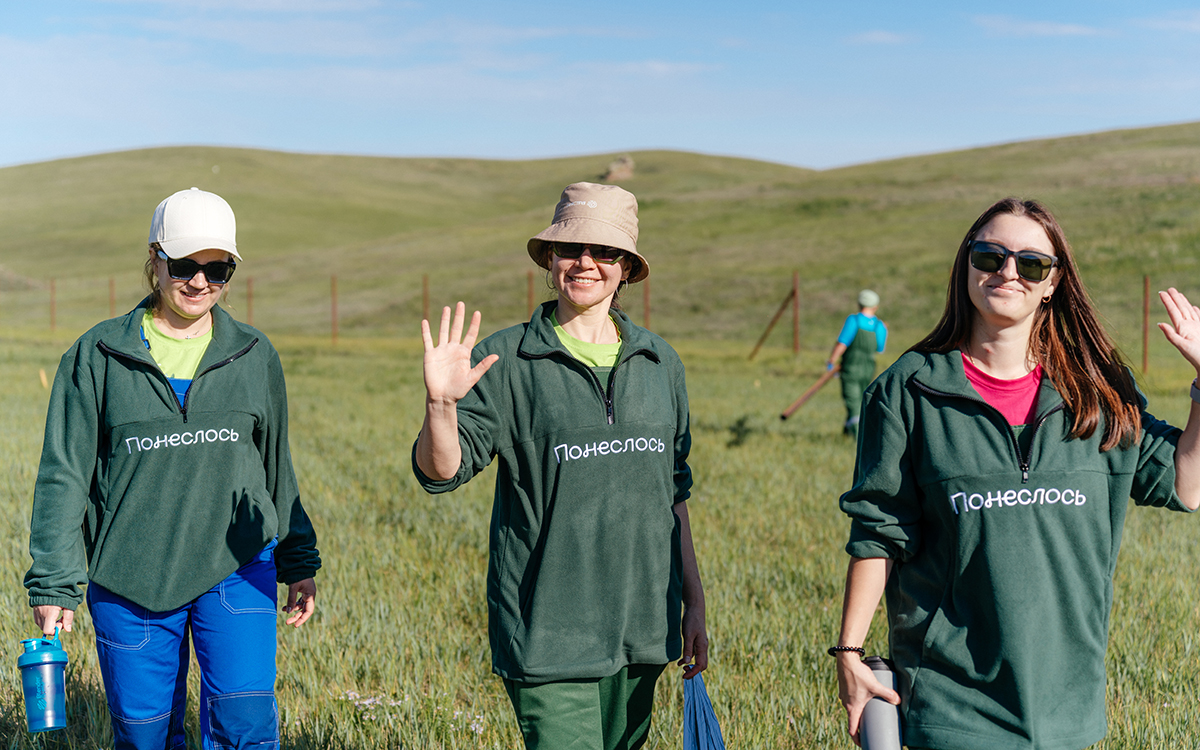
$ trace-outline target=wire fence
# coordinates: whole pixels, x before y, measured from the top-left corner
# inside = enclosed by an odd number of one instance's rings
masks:
[[[388,290],[388,300],[371,281],[339,285],[339,275],[331,274],[327,287],[316,293],[305,289],[300,301],[280,290],[289,284],[247,277],[229,286],[220,303],[233,317],[266,330],[312,334],[327,333],[335,346],[343,330],[371,333],[403,331],[415,334],[419,320],[431,318],[431,285],[429,275],[423,273],[419,306],[411,294]],[[26,280],[22,285],[0,285],[0,326],[46,331],[52,334],[79,335],[102,320],[127,313],[148,294],[140,276],[110,276],[106,282],[77,278],[50,278],[41,283]],[[538,275],[531,270],[525,275],[523,307],[526,321],[549,292],[539,287]],[[640,323],[650,329],[651,287],[648,280],[641,282]],[[632,316],[639,312],[627,310]]]
[[[228,313],[273,335],[280,333],[325,336],[336,346],[341,334],[417,336],[420,320],[440,313],[432,301],[435,291],[428,274],[422,274],[420,291],[398,289],[371,279],[342,279],[333,273],[325,286],[313,284],[297,293],[293,283],[274,278],[245,277],[229,287],[221,302]],[[147,293],[140,273],[98,279],[88,278],[49,278],[41,282],[24,278],[17,284],[11,277],[0,279],[0,330],[7,328],[46,332],[58,336],[77,336],[104,319],[118,316],[133,308]],[[536,305],[553,296],[534,271],[527,271],[522,285],[514,280],[510,299],[504,310],[489,310],[490,322],[501,327],[528,319]],[[753,359],[787,311],[791,310],[791,352],[798,354],[801,348],[801,306],[803,297],[799,272],[792,272],[789,290],[748,355]],[[649,278],[638,285],[642,294],[625,294],[620,302],[628,315],[653,331],[651,285]],[[1143,276],[1140,327],[1142,372],[1148,371],[1152,304],[1150,276]]]

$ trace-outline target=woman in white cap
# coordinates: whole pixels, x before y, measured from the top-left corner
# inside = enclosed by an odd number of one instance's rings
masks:
[[[577,183],[565,188],[550,226],[527,243],[530,257],[547,271],[558,298],[538,308],[529,323],[501,331],[475,345],[481,318],[476,311],[464,336],[465,306],[443,310],[437,346],[424,320],[426,416],[413,453],[414,474],[429,492],[447,492],[466,482],[498,456],[500,460],[492,519],[488,580],[489,631],[494,672],[503,678],[528,748],[641,748],[649,729],[654,684],[668,662],[679,660],[685,680],[707,668],[704,597],[691,539],[686,501],[691,488],[689,412],[682,363],[663,339],[633,324],[615,303],[622,288],[648,277],[649,265],[637,249],[637,203],[633,195],[617,186]]]
[[[152,221],[145,272],[152,293],[128,314],[97,325],[81,337],[62,358],[52,391],[34,500],[30,544],[33,563],[25,579],[34,618],[45,634],[72,630],[74,612],[86,591],[117,749],[183,747],[189,639],[201,669],[200,722],[204,747],[277,746],[279,735],[275,697],[276,581],[288,584],[288,624],[301,627],[314,613],[314,574],[321,565],[313,529],[300,501],[288,447],[286,394],[279,356],[261,332],[234,320],[217,305],[239,261],[234,213],[220,196],[193,188],[173,194],[157,206]]]

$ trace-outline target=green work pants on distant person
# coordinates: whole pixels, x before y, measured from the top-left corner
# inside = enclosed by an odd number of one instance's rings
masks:
[[[847,348],[841,359],[840,374],[842,395],[847,415],[843,430],[845,434],[856,437],[864,391],[874,379],[876,370],[875,355],[877,348],[876,331],[860,329],[852,342]]]
[[[846,412],[846,419],[843,430],[844,434],[856,438],[860,414],[863,393],[873,380],[873,376],[866,378],[858,378],[841,373],[841,390]]]
[[[666,665],[628,665],[611,677],[596,679],[579,679],[540,683],[531,683],[503,680],[511,700],[528,750],[636,750],[644,745],[648,737],[655,684]]]

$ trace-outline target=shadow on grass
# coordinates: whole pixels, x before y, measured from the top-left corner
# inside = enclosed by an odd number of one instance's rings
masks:
[[[744,415],[740,417],[728,428],[731,435],[730,439],[726,444],[727,447],[737,447],[743,445],[748,437],[756,431],[761,431],[756,429],[750,425],[751,416]]]

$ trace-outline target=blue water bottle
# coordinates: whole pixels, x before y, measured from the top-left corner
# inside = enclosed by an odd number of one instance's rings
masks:
[[[18,665],[21,674],[28,729],[32,733],[66,728],[65,695],[65,670],[68,658],[58,637],[58,626],[54,636],[22,640],[23,652],[18,658]]]

